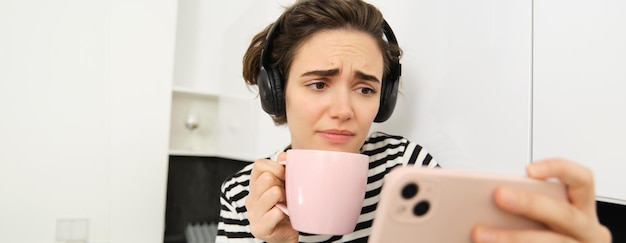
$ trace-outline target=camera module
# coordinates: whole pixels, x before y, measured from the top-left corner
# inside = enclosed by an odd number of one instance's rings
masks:
[[[406,185],[402,188],[401,194],[404,199],[408,199],[412,198],[417,194],[418,190],[418,185],[414,183],[410,183]]]
[[[430,206],[430,204],[428,201],[424,201],[424,200],[419,202],[414,206],[413,210],[413,214],[417,216],[422,216],[426,214],[429,210]]]

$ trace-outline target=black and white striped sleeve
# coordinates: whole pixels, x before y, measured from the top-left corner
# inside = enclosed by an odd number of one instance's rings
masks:
[[[251,165],[246,167],[230,179],[226,181],[222,184],[220,202],[221,206],[220,211],[220,216],[218,224],[218,232],[215,242],[220,243],[253,243],[264,242],[255,238],[251,233],[245,207],[245,198],[248,194],[249,182],[251,167]]]
[[[408,142],[408,143],[404,152],[403,160],[402,164],[405,165],[422,166],[432,168],[437,167],[441,167],[427,150],[418,144],[414,142]]]

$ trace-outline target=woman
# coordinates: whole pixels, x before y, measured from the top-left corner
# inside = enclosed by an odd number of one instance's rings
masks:
[[[373,215],[384,176],[392,167],[409,165],[435,167],[439,166],[426,150],[402,137],[375,132],[368,136],[371,123],[385,121],[393,112],[401,68],[399,62],[401,52],[391,30],[375,7],[359,0],[303,0],[286,9],[279,19],[255,36],[244,58],[244,78],[248,85],[258,85],[263,109],[271,115],[276,124],[288,124],[291,136],[291,145],[287,148],[304,148],[362,153],[370,156],[370,169],[366,197],[355,232],[345,235],[331,236],[300,233],[292,228],[288,218],[274,205],[285,200],[284,167],[276,162],[286,159],[282,151],[268,159],[259,159],[223,183],[221,202],[222,206],[217,242],[367,242]],[[478,227],[473,232],[472,238],[478,242],[610,242],[610,232],[600,224],[596,216],[593,180],[589,170],[573,163],[561,160],[548,160],[534,163],[528,168],[529,176],[541,179],[557,177],[567,184],[570,203],[557,202],[537,195],[501,189],[494,196],[495,203],[508,212],[519,214],[548,225],[552,231],[513,231]]]

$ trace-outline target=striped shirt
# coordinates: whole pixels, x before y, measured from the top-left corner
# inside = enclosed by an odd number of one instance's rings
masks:
[[[370,159],[367,186],[367,190],[358,222],[354,232],[344,235],[315,235],[300,232],[299,242],[367,242],[370,232],[384,177],[391,169],[399,165],[404,166],[408,165],[417,166],[438,167],[437,163],[428,152],[419,145],[409,141],[403,137],[390,135],[379,132],[374,132],[368,138],[360,150],[362,154],[368,155]],[[255,238],[251,233],[244,203],[249,191],[249,179],[253,164],[249,164],[229,179],[224,181],[221,188],[221,203],[220,220],[218,224],[218,234],[215,242],[264,242]]]

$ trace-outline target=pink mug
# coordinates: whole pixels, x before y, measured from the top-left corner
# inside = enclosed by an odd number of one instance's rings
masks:
[[[286,203],[276,205],[289,217],[293,228],[299,231],[314,234],[341,235],[353,232],[361,212],[365,195],[369,166],[369,157],[362,154],[344,152],[300,149],[292,149],[287,151],[287,160],[281,163],[286,165],[285,179]]]

